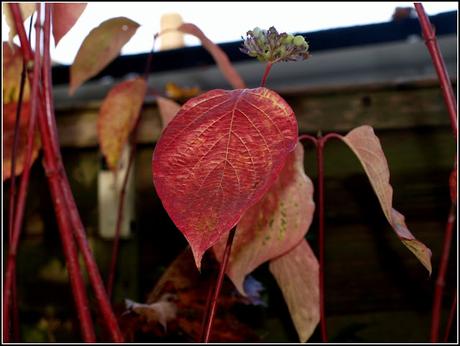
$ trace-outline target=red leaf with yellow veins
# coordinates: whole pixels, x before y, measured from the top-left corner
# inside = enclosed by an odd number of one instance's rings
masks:
[[[110,169],[115,170],[117,166],[122,150],[127,141],[129,136],[135,125],[140,113],[147,87],[145,82],[141,77],[136,79],[123,82],[112,88],[102,103],[98,119],[98,134],[101,150],[105,157],[108,165]]]
[[[233,228],[239,221],[246,210],[260,200],[275,180],[283,167],[288,154],[293,150],[297,142],[297,123],[292,109],[277,93],[265,88],[256,89],[212,90],[188,101],[163,132],[155,148],[152,161],[153,179],[156,190],[168,214],[190,243],[198,269],[203,253]]]
[[[105,21],[91,31],[84,40],[80,48],[70,69],[70,79],[69,94],[73,94],[79,86],[92,77],[96,75],[114,59],[119,55],[121,49],[137,31],[139,24],[125,17],[117,17]]]
[[[15,121],[16,117],[17,104],[15,101],[14,103],[3,104],[3,180],[8,180],[11,176],[11,153],[14,140]],[[23,102],[19,127],[19,140],[16,154],[15,171],[15,175],[21,174],[24,168],[24,162],[25,158],[27,141],[28,123],[30,115],[30,102]],[[38,132],[36,132],[34,144],[32,150],[32,163],[34,162],[38,155],[41,145],[39,138]]]
[[[274,276],[282,292],[300,340],[300,342],[306,342],[313,333],[320,319],[319,274],[319,264],[314,254],[306,240],[302,240],[297,246],[287,253],[271,261],[269,267],[271,272]]]
[[[270,189],[260,201],[245,212],[237,227],[227,270],[227,274],[240,292],[244,295],[243,283],[246,276],[261,264],[273,258],[280,256],[296,246],[305,235],[311,223],[315,206],[313,200],[313,184],[304,172],[303,160],[304,156],[304,151],[301,144],[297,144],[295,151],[290,154],[283,169],[275,182]],[[226,236],[213,247],[217,259],[221,261],[226,243]]]
[[[2,87],[3,97],[3,103],[5,104],[13,102],[17,102],[19,98],[20,82],[23,65],[23,58],[20,47],[14,44],[10,45],[6,42],[3,42],[3,83]],[[28,101],[30,92],[28,80],[26,78],[23,100]]]
[[[61,39],[75,24],[85,9],[88,3],[70,3],[56,3],[52,4],[53,8],[53,36],[55,40],[55,45],[57,45]]]
[[[383,211],[390,224],[402,242],[420,261],[431,274],[432,269],[431,262],[431,250],[414,237],[407,227],[404,220],[404,216],[392,207],[393,189],[389,182],[390,176],[388,165],[379,140],[370,126],[361,126],[351,131],[342,139],[351,149],[360,161],[378,198]]]

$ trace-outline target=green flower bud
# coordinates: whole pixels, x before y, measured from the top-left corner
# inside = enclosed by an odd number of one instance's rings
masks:
[[[304,45],[305,42],[306,44],[304,37],[300,35],[298,35],[294,37],[293,42],[295,46],[300,46]]]
[[[288,36],[284,38],[283,43],[286,44],[291,44],[293,42],[294,38],[295,37],[291,34],[288,34],[290,35],[286,35]]]
[[[262,34],[262,30],[258,27],[256,27],[252,30],[254,37],[258,37]]]
[[[286,48],[283,46],[281,46],[276,50],[275,55],[276,53],[278,57],[283,57],[286,53]]]

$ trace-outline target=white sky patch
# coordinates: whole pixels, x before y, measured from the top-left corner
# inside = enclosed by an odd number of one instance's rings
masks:
[[[142,25],[122,50],[122,54],[131,54],[144,53],[150,51],[153,40],[153,35],[160,30],[160,18],[163,14],[173,12],[179,13],[185,22],[190,22],[199,26],[202,30],[212,41],[219,43],[239,40],[249,30],[257,26],[264,29],[275,26],[279,32],[307,32],[319,30],[389,21],[396,7],[412,7],[414,2],[149,2],[90,2],[77,23],[61,41],[58,46],[51,51],[52,58],[56,63],[68,64],[72,63],[81,44],[88,33],[102,22],[110,18],[124,16],[137,22]],[[442,12],[458,10],[458,2],[422,2],[428,15],[432,15]],[[7,40],[9,30],[2,15],[2,41]],[[186,45],[199,45],[199,40],[186,35],[185,40]]]

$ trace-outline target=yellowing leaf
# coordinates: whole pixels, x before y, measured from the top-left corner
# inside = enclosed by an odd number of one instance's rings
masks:
[[[113,87],[104,100],[101,106],[98,121],[98,134],[101,150],[107,161],[108,166],[113,170],[117,169],[117,164],[123,148],[127,140],[137,121],[143,102],[147,86],[145,81],[141,78],[136,79],[123,82]]]
[[[63,36],[73,27],[80,16],[83,12],[87,5],[87,3],[76,3],[69,2],[65,3],[53,3],[53,34],[55,41],[55,45],[57,45]]]
[[[246,87],[244,81],[236,70],[232,65],[230,61],[224,51],[217,45],[210,40],[196,25],[189,23],[185,23],[179,26],[178,30],[184,33],[192,35],[198,38],[201,42],[204,48],[207,49],[214,59],[227,80],[233,88],[237,89]]]
[[[320,320],[319,274],[319,264],[314,254],[306,240],[302,240],[296,247],[287,253],[280,257],[271,261],[269,267],[271,272],[274,276],[282,292],[300,340],[300,342],[306,342],[311,336]]]
[[[15,120],[16,118],[17,102],[12,102],[14,103],[3,104],[3,149],[4,147],[3,156],[3,180],[6,180],[11,177],[11,156],[14,139]],[[21,117],[19,127],[19,140],[16,154],[15,171],[15,175],[21,174],[24,168],[24,164],[27,142],[28,123],[30,116],[30,103],[25,101],[22,105]],[[32,163],[34,162],[38,155],[41,145],[39,137],[37,130],[32,150]]]
[[[159,109],[159,111],[162,121],[163,128],[165,128],[168,124],[174,117],[177,114],[181,107],[179,104],[169,99],[159,96],[156,97],[156,98]]]
[[[404,245],[415,255],[431,274],[431,250],[414,237],[407,227],[404,220],[404,216],[392,208],[393,189],[389,182],[390,176],[388,165],[379,140],[375,135],[371,126],[361,126],[351,131],[342,139],[351,149],[359,159],[379,200],[380,204],[385,215],[390,224]]]
[[[73,94],[77,88],[90,78],[96,75],[114,59],[119,55],[121,49],[137,31],[139,24],[125,17],[117,17],[105,21],[90,32],[83,42],[71,67],[70,72],[70,81],[69,94]]]
[[[315,206],[313,200],[313,184],[304,172],[303,160],[304,156],[304,151],[301,144],[297,144],[295,150],[289,154],[285,165],[277,179],[270,189],[259,202],[245,212],[237,227],[227,270],[227,274],[240,292],[244,295],[243,283],[246,276],[261,264],[273,258],[280,256],[296,246],[305,235],[311,223]],[[226,236],[212,248],[218,260],[222,259],[226,242]]]
[[[15,22],[11,12],[9,4],[3,2],[2,7],[2,11],[5,15],[6,24],[7,24],[10,30],[9,33],[9,43],[12,44],[12,40],[16,35],[17,34],[16,29]],[[29,17],[32,15],[36,8],[36,3],[22,2],[24,3],[19,3],[19,6],[21,11],[22,17],[24,21]]]
[[[19,97],[21,75],[23,66],[23,58],[20,47],[14,44],[10,45],[6,42],[3,42],[3,83],[2,87],[3,97],[3,103],[5,104],[18,101]],[[30,90],[28,81],[26,77],[23,101],[28,101]]]

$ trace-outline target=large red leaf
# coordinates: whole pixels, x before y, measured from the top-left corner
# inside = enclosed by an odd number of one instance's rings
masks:
[[[281,170],[289,153],[293,150],[297,142],[297,123],[293,112],[287,103],[276,93],[266,88],[257,89],[219,90],[212,90],[188,101],[166,128],[156,146],[152,159],[153,179],[158,194],[166,210],[176,225],[186,237],[192,248],[197,266],[199,267],[203,253],[213,245],[237,224],[245,211],[259,200],[271,186]]]
[[[108,165],[110,169],[115,170],[117,166],[122,150],[128,139],[129,135],[133,129],[139,116],[143,102],[147,86],[145,80],[141,78],[137,78],[119,84],[112,88],[102,103],[98,119],[98,134],[101,150],[105,157]]]
[[[304,151],[301,144],[297,144],[295,151],[290,154],[283,169],[275,182],[270,189],[260,201],[245,212],[237,227],[228,266],[227,273],[241,294],[245,294],[243,287],[245,276],[251,272],[261,264],[273,258],[280,256],[298,244],[305,235],[311,223],[314,211],[313,192],[313,184],[304,172]],[[222,260],[226,242],[226,237],[223,238],[213,248],[217,258]]]
[[[87,36],[83,42],[70,69],[70,79],[69,94],[73,94],[77,88],[90,78],[94,76],[98,73],[114,59],[119,55],[121,49],[137,31],[139,24],[125,17],[117,17],[105,21],[91,31]]]
[[[390,176],[388,165],[379,140],[370,126],[361,126],[351,131],[344,137],[342,137],[343,141],[347,144],[359,159],[379,200],[380,204],[385,215],[390,224],[404,245],[415,255],[431,274],[431,250],[414,237],[407,227],[404,220],[404,216],[396,210],[392,208],[393,189],[389,182]]]
[[[16,118],[17,102],[3,104],[3,181],[11,177],[11,154],[14,138],[15,120]],[[15,175],[21,174],[24,168],[24,163],[26,151],[28,122],[30,115],[30,102],[23,102],[22,107],[21,118],[19,128],[19,141],[16,156],[15,171]],[[32,163],[37,157],[41,146],[38,134],[36,131],[36,136],[32,150]]]
[[[245,88],[246,86],[243,80],[239,74],[233,66],[225,53],[221,48],[210,40],[196,25],[189,23],[183,23],[178,29],[178,30],[196,37],[200,40],[203,46],[212,56],[216,62],[218,66],[232,87],[237,89],[240,88]]]
[[[314,331],[320,319],[319,274],[319,265],[317,260],[306,240],[302,240],[296,247],[284,255],[271,261],[269,267],[277,282],[282,292],[299,337],[300,342],[306,342],[310,337]]]
[[[67,3],[53,3],[53,34],[55,41],[55,45],[57,45],[63,36],[73,27],[80,16],[83,12],[87,5],[87,3],[74,3],[71,2]]]
[[[3,98],[3,103],[17,102],[19,97],[20,84],[21,74],[23,66],[23,59],[20,47],[14,44],[10,45],[6,42],[3,42],[3,82],[2,86]],[[29,84],[26,78],[23,99],[26,102],[29,98]]]

